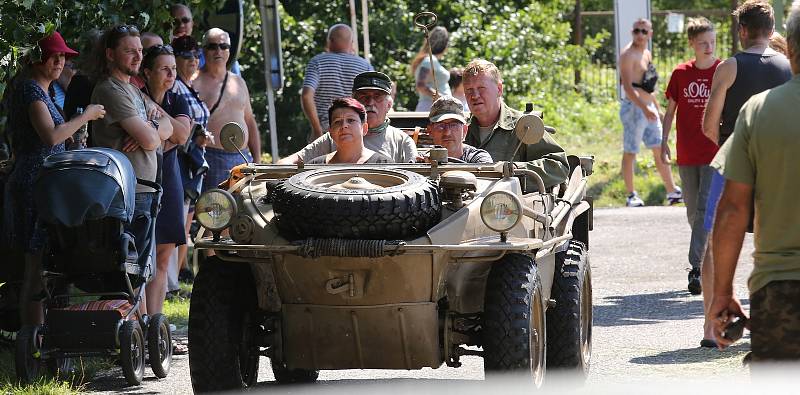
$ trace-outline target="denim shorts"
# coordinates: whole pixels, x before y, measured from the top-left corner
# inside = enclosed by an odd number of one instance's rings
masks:
[[[640,145],[643,143],[648,148],[655,148],[660,147],[662,140],[662,126],[659,120],[651,122],[646,119],[643,111],[629,100],[621,100],[619,116],[623,126],[623,148],[625,153],[631,153],[635,154],[639,152]],[[650,103],[647,107],[656,110],[655,103]]]

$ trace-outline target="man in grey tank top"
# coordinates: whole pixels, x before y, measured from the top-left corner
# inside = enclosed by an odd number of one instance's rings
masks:
[[[774,21],[773,8],[764,0],[748,0],[734,11],[734,15],[738,17],[739,27],[738,34],[744,50],[727,59],[718,66],[713,77],[712,85],[703,120],[703,134],[720,146],[732,135],[740,108],[751,96],[780,85],[791,79],[792,74],[789,61],[785,56],[769,48],[769,39],[774,30]],[[707,202],[705,228],[710,232],[724,183],[724,177],[715,171],[713,175]],[[707,278],[702,280],[702,287],[708,291],[713,285],[713,280]],[[700,281],[700,273],[690,272],[688,281]],[[705,254],[709,255],[712,248],[711,237],[710,233]],[[713,259],[707,259],[704,263],[712,267],[707,273],[713,273]],[[712,325],[707,315],[704,328],[708,328]]]

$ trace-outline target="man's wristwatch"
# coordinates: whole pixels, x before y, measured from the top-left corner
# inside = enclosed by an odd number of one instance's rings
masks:
[[[157,120],[153,119],[149,121],[157,131],[159,127],[159,122]]]

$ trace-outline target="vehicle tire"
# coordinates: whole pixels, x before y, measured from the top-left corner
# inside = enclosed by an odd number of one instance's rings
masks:
[[[316,370],[294,369],[289,369],[281,363],[273,361],[271,365],[276,382],[281,384],[308,383],[314,383],[318,378],[320,372]]]
[[[414,237],[422,234],[438,222],[441,212],[441,203],[436,186],[426,178],[416,173],[398,169],[381,169],[375,168],[359,170],[350,168],[312,170],[297,174],[273,187],[270,195],[276,215],[276,223],[282,233],[291,238],[304,238],[309,237],[330,238],[393,240]],[[346,182],[350,185],[370,183],[382,188],[350,189],[340,186]]]
[[[147,339],[148,361],[155,376],[159,378],[166,378],[169,372],[173,354],[173,350],[171,334],[167,317],[160,313],[151,316],[147,330]]]
[[[35,382],[41,378],[44,372],[40,351],[41,343],[41,338],[40,334],[41,327],[37,325],[24,325],[17,331],[15,350],[15,370],[18,380],[22,383],[27,384]]]
[[[546,328],[545,305],[541,283],[536,265],[530,257],[517,254],[510,254],[493,264],[486,284],[482,338],[485,370],[488,376],[494,373],[509,373],[517,375],[539,388],[543,383],[546,369]]]
[[[207,258],[203,266],[196,275],[190,305],[188,336],[189,346],[189,363],[192,385],[195,392],[213,392],[243,389],[256,383],[260,353],[254,335],[256,329],[254,319],[257,306],[257,299],[254,282],[248,265],[221,261],[216,255]]]
[[[547,329],[549,336],[548,340],[547,361],[548,368],[559,368],[565,370],[573,370],[579,373],[585,378],[588,373],[590,364],[592,343],[592,294],[591,271],[585,244],[572,240],[569,245],[567,251],[557,254],[551,298],[557,303],[547,311]]]
[[[124,376],[130,386],[135,386],[140,385],[144,376],[145,364],[145,343],[144,334],[139,322],[135,320],[128,320],[123,323],[120,329],[119,337],[120,347],[120,360]]]

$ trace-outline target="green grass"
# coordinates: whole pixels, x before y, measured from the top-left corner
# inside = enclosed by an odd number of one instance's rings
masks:
[[[188,327],[188,315],[190,302],[188,298],[178,296],[173,299],[165,301],[163,309],[163,313],[166,315],[169,322],[177,327],[179,331],[184,330]],[[183,294],[185,292],[190,293],[192,289],[192,285],[190,284],[181,283],[181,289]]]
[[[78,394],[83,392],[83,385],[100,371],[109,369],[112,365],[110,361],[99,358],[84,358],[76,361],[76,374],[72,377],[46,377],[33,384],[21,385],[17,383],[14,364],[14,349],[13,344],[9,345],[0,345],[0,394]]]

